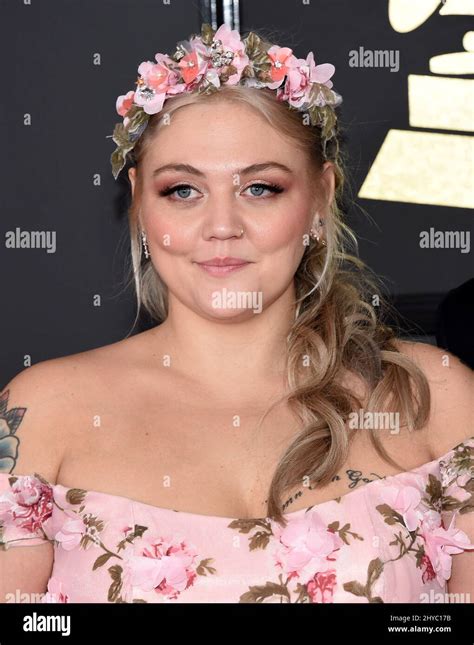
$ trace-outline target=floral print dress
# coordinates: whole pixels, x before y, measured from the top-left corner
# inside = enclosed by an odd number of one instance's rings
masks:
[[[54,549],[54,564],[43,602],[151,603],[190,602],[393,603],[448,602],[434,599],[446,593],[453,557],[466,550],[474,549],[466,534],[455,526],[457,516],[474,511],[474,439],[468,439],[441,457],[412,470],[373,481],[338,498],[284,514],[288,521],[286,528],[269,518],[241,519],[198,514],[157,507],[119,496],[49,483],[40,474],[24,475],[0,474],[0,550],[50,542]]]

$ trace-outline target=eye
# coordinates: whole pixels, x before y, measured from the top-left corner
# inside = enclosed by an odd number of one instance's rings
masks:
[[[255,183],[248,187],[244,190],[251,190],[252,197],[262,197],[265,190],[275,194],[283,192],[284,188],[276,184]]]
[[[159,192],[160,196],[164,197],[175,194],[179,197],[175,201],[189,201],[188,199],[190,196],[190,191],[195,190],[193,187],[187,184],[178,184],[178,185],[167,187]]]

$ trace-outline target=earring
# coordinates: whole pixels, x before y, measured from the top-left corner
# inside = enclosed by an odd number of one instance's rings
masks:
[[[311,237],[323,246],[327,245],[326,241],[322,238],[314,228],[311,228],[310,235]],[[324,225],[324,220],[320,218],[319,221],[319,227],[325,226]]]
[[[141,234],[142,244],[145,257],[147,260],[150,256],[150,255],[148,247],[146,235],[144,231],[142,229]]]

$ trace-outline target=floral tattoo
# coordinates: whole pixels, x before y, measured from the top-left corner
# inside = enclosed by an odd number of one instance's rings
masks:
[[[15,407],[8,410],[9,389],[0,395],[0,472],[12,473],[17,461],[20,441],[16,434],[18,428],[23,418],[27,408]]]

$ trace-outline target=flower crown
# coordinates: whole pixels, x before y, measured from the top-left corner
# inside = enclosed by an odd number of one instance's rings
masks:
[[[342,102],[342,97],[333,90],[331,79],[336,67],[328,63],[315,65],[313,52],[309,52],[306,59],[297,59],[290,48],[266,45],[257,34],[250,32],[242,41],[238,31],[223,23],[215,32],[208,23],[202,25],[201,36],[192,34],[188,41],[178,41],[176,52],[170,56],[158,52],[155,56],[156,62],[144,61],[138,67],[137,88],[119,96],[116,101],[116,112],[123,117],[123,123],[117,123],[111,136],[117,147],[111,156],[112,172],[115,180],[126,163],[127,155],[133,148],[146,127],[150,116],[161,111],[167,98],[186,92],[210,93],[216,91],[222,84],[235,85],[276,90],[277,99],[287,102],[293,109],[308,112],[311,124],[320,126],[323,143],[335,136],[336,118],[334,108]]]

